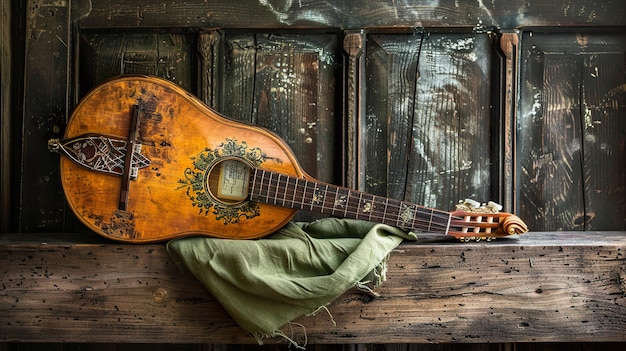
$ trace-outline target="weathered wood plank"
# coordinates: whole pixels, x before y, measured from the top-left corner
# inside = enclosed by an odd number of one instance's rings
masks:
[[[420,32],[406,35],[373,35],[368,37],[366,52],[366,112],[364,118],[360,120],[359,134],[361,156],[359,160],[359,186],[365,191],[383,196],[387,196],[404,200],[407,183],[408,163],[413,151],[412,130],[415,123],[421,123],[416,116],[419,113],[416,108],[418,76],[424,73],[418,71],[424,33]]]
[[[581,60],[575,55],[541,53],[536,57],[536,61],[530,64],[527,73],[533,77],[526,77],[529,84],[523,87],[525,93],[536,102],[530,113],[526,108],[520,115],[521,120],[520,155],[521,177],[519,197],[520,197],[521,215],[528,219],[535,230],[547,230],[582,229],[582,222],[575,226],[576,216],[584,211],[581,168],[582,160],[580,152],[580,121],[579,96]],[[527,89],[533,89],[532,95]]]
[[[582,136],[582,149],[584,162],[582,169],[584,185],[583,191],[585,196],[585,216],[583,220],[585,230],[617,230],[626,229],[626,36],[609,38],[605,52],[595,52],[583,58],[581,108],[584,113],[581,120]]]
[[[23,116],[21,128],[21,154],[15,156],[20,158],[21,171],[21,179],[15,184],[19,206],[19,230],[23,232],[52,231],[60,231],[64,229],[64,199],[60,183],[58,158],[48,153],[46,145],[48,138],[57,137],[61,134],[70,108],[69,99],[71,92],[68,73],[70,52],[70,11],[68,2],[48,2],[25,7],[27,24],[25,31],[25,46]]]
[[[198,34],[198,51],[200,58],[199,86],[198,93],[199,98],[209,106],[219,111],[223,110],[221,103],[221,94],[220,83],[222,82],[220,65],[222,60],[218,59],[223,56],[223,38],[220,32],[216,31],[209,31]]]
[[[623,141],[624,121],[624,99],[626,38],[623,34],[609,33],[582,34],[558,33],[544,34],[527,32],[523,39],[522,57],[525,63],[521,76],[518,144],[519,172],[517,178],[519,201],[519,213],[534,230],[588,230],[596,228],[623,230],[626,225],[626,192],[624,188],[626,169]]]
[[[256,124],[265,127],[281,136],[291,147],[305,170],[318,179],[332,182],[335,178],[335,169],[338,157],[335,151],[340,148],[341,139],[336,138],[337,113],[336,78],[339,71],[336,62],[339,58],[338,36],[334,34],[310,35],[259,33],[255,34],[227,34],[225,38],[226,49],[222,87],[224,100],[222,113],[232,118]]]
[[[450,0],[430,1],[422,0],[400,1],[372,1],[365,3],[353,0],[332,2],[316,0],[290,1],[219,1],[191,0],[183,2],[157,3],[150,0],[141,0],[124,3],[112,0],[91,1],[91,11],[80,20],[79,25],[84,28],[192,27],[201,28],[215,27],[256,28],[285,28],[290,27],[355,29],[377,27],[424,27],[437,26],[466,27],[485,26],[509,29],[521,27],[554,25],[585,26],[597,25],[602,26],[626,25],[626,21],[622,15],[626,9],[624,2],[620,0],[597,1],[589,0],[570,0],[555,4],[550,0],[537,0],[521,2],[513,2],[504,0],[464,2]]]
[[[409,171],[404,196],[412,201],[439,208],[449,209],[461,199],[470,197],[485,201],[491,200],[490,185],[492,178],[490,168],[492,131],[491,126],[491,65],[492,39],[489,33],[472,34],[430,34],[422,46],[422,57],[419,62],[420,77],[417,81],[415,108],[411,143],[413,148],[408,167]]]
[[[14,122],[11,117],[12,105],[11,98],[14,94],[12,91],[12,55],[16,54],[12,47],[14,44],[10,34],[12,29],[12,22],[11,17],[14,11],[10,2],[2,2],[0,5],[0,26],[2,29],[2,35],[0,38],[0,161],[0,233],[5,233],[9,231],[11,219],[11,185],[14,181],[11,179],[12,161],[14,156],[12,152],[12,126]]]
[[[163,34],[155,33],[101,33],[85,32],[80,36],[80,63],[81,73],[79,77],[81,93],[108,79],[123,74],[142,74],[158,76],[173,81],[187,90],[192,92],[196,85],[196,72],[193,58],[197,52],[194,44],[195,36],[172,33]]]
[[[223,102],[219,102],[222,107],[221,112],[233,119],[251,123],[255,107],[254,94],[255,90],[256,54],[256,44],[255,35],[251,33],[239,34],[232,34],[225,40],[224,61],[223,68],[224,66],[223,80],[219,86],[224,93],[220,94],[223,98]]]
[[[585,232],[538,233],[534,232],[516,239],[466,244],[436,241],[432,238],[424,238],[420,242],[403,244],[391,254],[388,264],[387,281],[377,289],[379,298],[351,290],[328,306],[336,327],[325,312],[295,320],[305,326],[309,343],[405,343],[466,342],[470,343],[525,342],[626,341],[626,232]],[[162,245],[126,245],[108,242],[89,235],[80,242],[76,236],[32,235],[0,236],[0,340],[30,342],[255,343],[254,339],[244,335],[207,291],[190,274],[181,274],[171,262]],[[302,332],[296,327],[294,337],[302,342]]]
[[[367,58],[367,112],[361,126],[361,180],[368,191],[438,208],[452,208],[459,199],[471,197],[486,201],[490,198],[491,120],[491,97],[489,93],[491,89],[491,40],[489,34],[423,34],[413,35],[372,35],[369,39]]]

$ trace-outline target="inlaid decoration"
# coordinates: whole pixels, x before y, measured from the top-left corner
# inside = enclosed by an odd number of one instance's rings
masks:
[[[238,223],[242,219],[248,219],[256,217],[260,214],[257,202],[245,201],[234,203],[222,201],[215,197],[208,188],[208,177],[211,170],[216,164],[226,159],[238,159],[254,167],[260,166],[268,156],[258,147],[249,147],[245,141],[239,141],[230,138],[213,149],[207,148],[197,155],[191,158],[193,165],[185,170],[185,178],[178,181],[182,185],[177,189],[185,189],[193,207],[199,208],[199,214],[206,216],[210,214],[214,215],[216,219],[226,224]]]

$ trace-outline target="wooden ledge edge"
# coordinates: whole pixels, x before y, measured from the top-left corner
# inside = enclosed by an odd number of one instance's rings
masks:
[[[468,245],[485,244],[485,247],[496,245],[557,245],[574,246],[594,244],[618,244],[626,242],[626,231],[559,231],[555,232],[533,232],[496,239],[490,242],[474,241],[467,243],[460,242],[454,238],[438,235],[418,234],[418,241],[414,243],[405,241],[405,245],[419,244],[450,245]],[[4,246],[71,245],[119,245],[143,247],[150,246],[164,246],[160,243],[138,244],[129,244],[111,241],[89,232],[90,233],[16,233],[0,234],[0,248]]]
[[[378,298],[359,290],[348,291],[328,306],[329,312],[299,318],[295,321],[305,326],[309,343],[454,343],[626,341],[626,232],[573,232],[539,233],[534,232],[512,239],[501,239],[487,243],[462,243],[425,237],[414,243],[405,243],[392,252],[387,263],[387,281],[377,288]],[[178,270],[165,251],[164,244],[133,245],[110,242],[96,237],[76,239],[76,235],[32,234],[0,236],[0,341],[37,342],[186,343],[220,344],[257,342],[236,325],[219,304],[193,276]],[[295,338],[303,338],[302,332],[294,328]]]

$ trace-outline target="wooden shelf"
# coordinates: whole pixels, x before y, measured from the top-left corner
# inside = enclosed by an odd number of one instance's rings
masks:
[[[415,243],[404,243],[391,254],[388,264],[387,281],[376,290],[381,296],[376,298],[361,292],[349,291],[328,306],[336,325],[325,312],[295,320],[305,326],[309,343],[432,343],[462,342],[477,343],[520,342],[626,341],[626,232],[533,232],[514,239],[502,239],[488,243],[441,242],[427,237]],[[0,341],[40,342],[173,343],[255,343],[253,338],[244,334],[217,302],[191,274],[180,272],[170,259],[163,244],[131,245],[105,241],[87,233],[84,237],[52,234],[15,234],[0,236]],[[303,341],[304,331],[294,326],[294,338]]]

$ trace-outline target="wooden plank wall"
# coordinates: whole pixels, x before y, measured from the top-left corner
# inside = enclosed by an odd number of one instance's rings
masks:
[[[442,33],[421,32],[409,35],[379,34],[369,36],[366,49],[366,110],[359,126],[361,157],[358,161],[359,169],[359,184],[366,191],[419,203],[431,207],[449,209],[460,199],[467,197],[490,198],[491,120],[491,54],[493,50],[493,36],[489,33]]]
[[[501,184],[499,131],[485,133],[501,121],[492,108],[500,106],[502,97],[489,89],[500,87],[499,74],[489,71],[501,63],[489,61],[498,46],[489,33],[527,28],[521,42],[536,42],[531,35],[538,26],[557,28],[572,35],[577,26],[608,28],[626,25],[621,15],[626,5],[620,0],[596,2],[572,0],[558,7],[545,0],[513,4],[503,1],[474,4],[449,1],[388,3],[372,1],[357,5],[347,1],[330,6],[319,1],[291,2],[280,5],[263,2],[212,2],[210,6],[199,0],[157,5],[147,1],[110,0],[94,2],[82,1],[51,3],[36,1],[29,8],[15,1],[24,11],[24,85],[23,105],[25,110],[15,124],[24,140],[14,153],[20,176],[9,183],[15,195],[3,195],[3,201],[16,210],[15,216],[7,217],[9,231],[34,232],[61,232],[73,227],[74,217],[66,211],[59,181],[56,156],[46,153],[44,140],[61,135],[68,113],[86,89],[106,77],[130,71],[164,75],[181,84],[227,114],[277,129],[291,143],[306,169],[320,178],[447,209],[461,197],[507,199],[514,193],[522,196],[517,203],[504,204],[530,218],[532,229],[582,229],[593,217],[596,228],[623,229],[623,187],[609,188],[594,200],[600,180],[593,180],[595,165],[589,163],[579,175],[590,181],[576,183],[586,189],[585,206],[604,202],[603,195],[611,192],[612,215],[620,224],[596,225],[608,208],[572,209],[559,224],[548,224],[540,218],[547,213],[562,216],[562,207],[545,208],[543,195],[535,201],[535,188],[523,188],[529,178],[522,169],[545,162],[550,152],[528,157],[531,146],[520,145],[518,156],[524,165],[517,168],[515,187],[506,189],[494,185]],[[526,75],[519,82],[520,120],[523,124],[536,94],[525,83]],[[343,47],[346,35],[360,32],[362,57],[351,56]],[[620,135],[616,132],[611,143],[612,160],[620,160]],[[619,101],[619,83],[606,81],[604,88]],[[403,67],[392,62],[405,58],[415,61]],[[578,50],[589,50],[577,44],[569,49],[573,58]],[[527,137],[528,126],[522,124],[518,139]],[[293,121],[296,114],[305,119],[297,123],[281,123],[286,119]],[[437,114],[447,117],[446,122],[435,126]],[[392,78],[386,88],[375,80]],[[384,161],[385,166],[371,166],[373,159]],[[200,35],[205,28],[223,29]],[[279,84],[293,84],[300,82],[293,90]],[[623,174],[622,167],[605,174]],[[384,63],[375,55],[389,54]],[[406,45],[391,45],[403,37]],[[461,132],[459,140],[447,136]],[[13,165],[4,157],[5,169]],[[533,62],[519,61],[519,68]],[[399,157],[401,149],[410,157]],[[619,61],[619,52],[610,59]],[[347,127],[337,134],[337,126]],[[429,139],[440,143],[434,148]],[[600,112],[596,107],[583,110]],[[616,164],[607,160],[603,165]]]
[[[338,111],[336,83],[341,67],[336,62],[340,59],[339,52],[340,37],[337,33],[323,34],[285,34],[268,32],[240,34],[227,32],[224,36],[224,59],[216,64],[224,67],[221,88],[220,111],[232,118],[262,126],[276,132],[291,146],[305,170],[318,179],[330,182],[337,182],[336,171],[337,148],[342,140],[339,125],[341,115]]]
[[[365,63],[365,110],[356,122],[358,158],[353,159],[357,187],[368,192],[399,198],[433,207],[448,209],[464,197],[501,200],[491,183],[498,181],[492,164],[502,162],[493,156],[500,137],[493,129],[495,96],[490,93],[498,82],[493,74],[494,33],[434,33],[421,31],[413,34],[373,34],[367,37]],[[616,33],[537,33],[529,31],[523,33],[521,80],[528,82],[521,89],[517,159],[521,161],[515,179],[519,202],[515,208],[538,230],[617,230],[625,228],[624,163],[623,137],[618,131],[624,130],[623,88],[624,74],[623,35]],[[219,53],[202,60],[219,69],[205,99],[223,113],[236,119],[265,126],[281,135],[290,145],[307,171],[322,180],[343,184],[340,153],[346,143],[342,132],[337,87],[341,71],[338,33],[313,35],[260,33],[252,34],[211,32],[199,35],[212,37]],[[195,59],[201,49],[197,34],[90,33],[80,37],[80,83],[78,90],[81,94],[99,82],[121,73],[139,73],[163,76],[195,92],[210,84],[206,78],[198,82]]]
[[[323,180],[448,210],[460,198],[507,200],[507,206],[525,218],[533,230],[626,230],[625,147],[626,38],[624,34],[626,5],[622,0],[595,1],[571,0],[558,4],[538,0],[514,3],[502,0],[472,3],[448,0],[392,2],[368,1],[343,1],[332,4],[320,1],[215,1],[157,2],[145,0],[119,0],[55,2],[17,0],[2,4],[2,184],[2,232],[84,232],[65,205],[58,175],[58,157],[45,151],[48,138],[61,135],[71,109],[86,91],[105,79],[123,73],[153,74],[168,78],[201,97],[205,102],[232,118],[267,126],[287,140],[308,172]],[[517,39],[509,52],[500,46],[500,35],[505,32]],[[390,349],[437,349],[405,344]],[[511,348],[499,345],[473,345],[475,349]],[[218,346],[189,346],[189,349],[226,349]],[[514,81],[504,92],[506,71]],[[532,345],[518,345],[516,349],[538,349]],[[19,345],[15,349],[37,349],[37,346]],[[81,349],[82,345],[65,345],[60,348]],[[569,346],[579,350],[589,349],[588,345]],[[22,36],[8,37],[9,31],[16,31]],[[346,350],[362,346],[336,346]]]
[[[529,31],[522,36],[521,95],[519,114],[518,156],[520,166],[517,174],[520,215],[533,223],[533,229],[552,231],[568,229],[579,230],[615,230],[626,228],[626,149],[624,142],[626,127],[625,91],[626,71],[626,38],[623,33],[557,33]]]
[[[12,154],[10,151],[11,145],[11,119],[4,117],[11,115],[10,93],[11,89],[11,71],[10,69],[12,60],[11,56],[14,52],[10,35],[11,31],[11,17],[10,4],[6,2],[0,3],[1,16],[0,18],[2,30],[2,35],[0,38],[0,102],[1,109],[0,114],[0,145],[0,158],[4,161],[0,165],[0,209],[0,233],[4,233],[8,231],[10,214],[10,185],[11,167],[7,166],[11,164]]]

